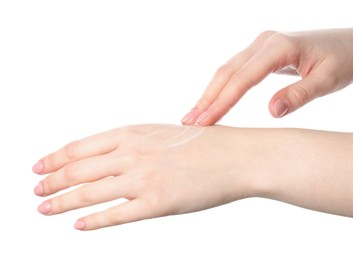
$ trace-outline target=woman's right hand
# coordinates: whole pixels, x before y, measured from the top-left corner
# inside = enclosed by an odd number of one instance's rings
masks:
[[[289,33],[281,33],[273,31],[268,31],[260,34],[252,44],[219,68],[201,98],[193,109],[181,121],[186,125],[196,124],[203,125],[213,125],[233,107],[248,90],[260,82],[269,74],[275,72],[293,73],[301,75],[302,79],[297,82],[278,91],[272,98],[269,104],[270,111],[273,116],[279,118],[292,112],[314,99],[344,88],[353,82],[353,28],[334,29]]]

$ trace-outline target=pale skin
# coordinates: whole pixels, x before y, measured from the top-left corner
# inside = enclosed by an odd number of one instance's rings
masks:
[[[47,176],[35,187],[35,194],[43,197],[52,196],[37,207],[43,215],[53,215],[76,209],[123,198],[128,201],[101,212],[80,218],[75,224],[75,228],[81,230],[91,230],[145,219],[198,211],[242,199],[254,197],[262,197],[281,201],[310,209],[344,216],[353,217],[353,169],[352,165],[353,145],[353,134],[299,129],[256,129],[236,128],[216,125],[208,126],[219,120],[241,97],[250,88],[272,72],[298,72],[303,79],[297,83],[279,91],[270,102],[270,111],[276,118],[286,115],[315,98],[339,90],[353,82],[353,29],[336,29],[288,34],[269,32],[262,33],[247,49],[237,55],[218,71],[195,108],[184,118],[183,123],[192,126],[140,125],[119,128],[71,143],[41,159],[33,167],[33,172]],[[74,186],[78,188],[56,196],[55,193]],[[282,103],[276,104],[279,99]]]
[[[344,29],[333,29],[287,33],[281,33],[273,31],[262,32],[245,50],[237,54],[217,70],[213,78],[200,99],[192,110],[183,117],[182,122],[186,125],[198,124],[204,126],[213,124],[220,120],[241,98],[248,90],[260,82],[272,72],[300,75],[302,79],[297,82],[278,91],[269,102],[270,113],[275,117],[282,117],[296,110],[314,99],[339,90],[349,85],[353,80],[353,27]]]
[[[148,125],[137,125],[113,130],[73,142],[40,160],[32,169],[39,174],[48,174],[35,189],[35,194],[45,197],[70,187],[85,183],[83,186],[45,201],[37,209],[45,215],[52,215],[108,201],[124,198],[128,201],[101,212],[83,217],[76,222],[75,227],[81,230],[91,230],[151,218],[198,211],[242,199],[253,197],[263,197],[282,201],[315,210],[353,217],[353,169],[351,164],[353,151],[353,134],[294,129],[247,129],[218,126],[202,127],[190,126],[189,134],[170,143],[171,138],[177,134],[182,126]],[[185,142],[178,142],[182,139],[189,139]],[[160,134],[152,134],[162,130]]]

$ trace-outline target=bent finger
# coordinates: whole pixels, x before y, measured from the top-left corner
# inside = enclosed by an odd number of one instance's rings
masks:
[[[261,49],[268,38],[276,32],[273,31],[267,31],[262,33],[245,49],[236,55],[225,64],[218,69],[201,97],[194,108],[182,119],[182,123],[188,125],[194,124],[201,114],[211,106],[219,96],[225,87],[229,82],[234,74],[255,55]]]
[[[195,123],[197,118],[199,117],[201,113],[208,109],[209,107],[217,98],[223,89],[237,69],[243,65],[251,55],[250,50],[245,50],[237,55],[228,62],[219,68],[218,69],[199,100],[195,106],[190,112],[186,114],[182,120],[182,123],[186,125],[191,125]]]
[[[233,75],[231,79],[211,106],[197,119],[197,123],[202,126],[214,124],[232,108],[250,88],[256,85],[272,72],[276,71],[279,67],[283,67],[287,65],[286,63],[290,64],[291,60],[284,59],[285,52],[285,48],[268,48],[264,47],[235,74]]]
[[[317,75],[313,73],[299,81],[292,84],[278,91],[272,98],[269,104],[269,108],[270,112],[274,117],[278,118],[293,112],[311,101],[316,98],[326,94],[325,89],[331,89],[331,87],[327,87],[332,83],[328,80],[323,80]]]

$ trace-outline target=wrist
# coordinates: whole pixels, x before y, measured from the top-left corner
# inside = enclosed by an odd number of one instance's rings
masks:
[[[223,142],[222,153],[224,153],[222,164],[226,166],[222,169],[225,174],[224,179],[228,181],[226,185],[232,189],[232,201],[242,198],[259,197],[271,197],[271,194],[276,192],[274,182],[277,158],[280,147],[276,139],[276,135],[274,129],[256,129],[225,127],[222,126],[222,133],[217,134],[222,137]]]

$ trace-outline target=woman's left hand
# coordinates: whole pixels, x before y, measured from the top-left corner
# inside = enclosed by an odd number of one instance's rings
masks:
[[[82,230],[91,230],[150,218],[196,211],[227,203],[242,198],[250,196],[252,189],[249,184],[250,174],[245,174],[243,159],[245,149],[240,156],[233,153],[233,147],[239,146],[239,141],[235,141],[229,127],[215,126],[203,128],[195,126],[142,125],[120,128],[86,138],[69,144],[57,151],[43,158],[33,167],[33,171],[38,174],[49,174],[35,187],[35,194],[44,197],[77,185],[84,184],[74,190],[44,201],[37,209],[44,215],[52,215],[113,200],[124,198],[128,200],[102,212],[95,213],[80,219],[75,223],[75,228]]]

